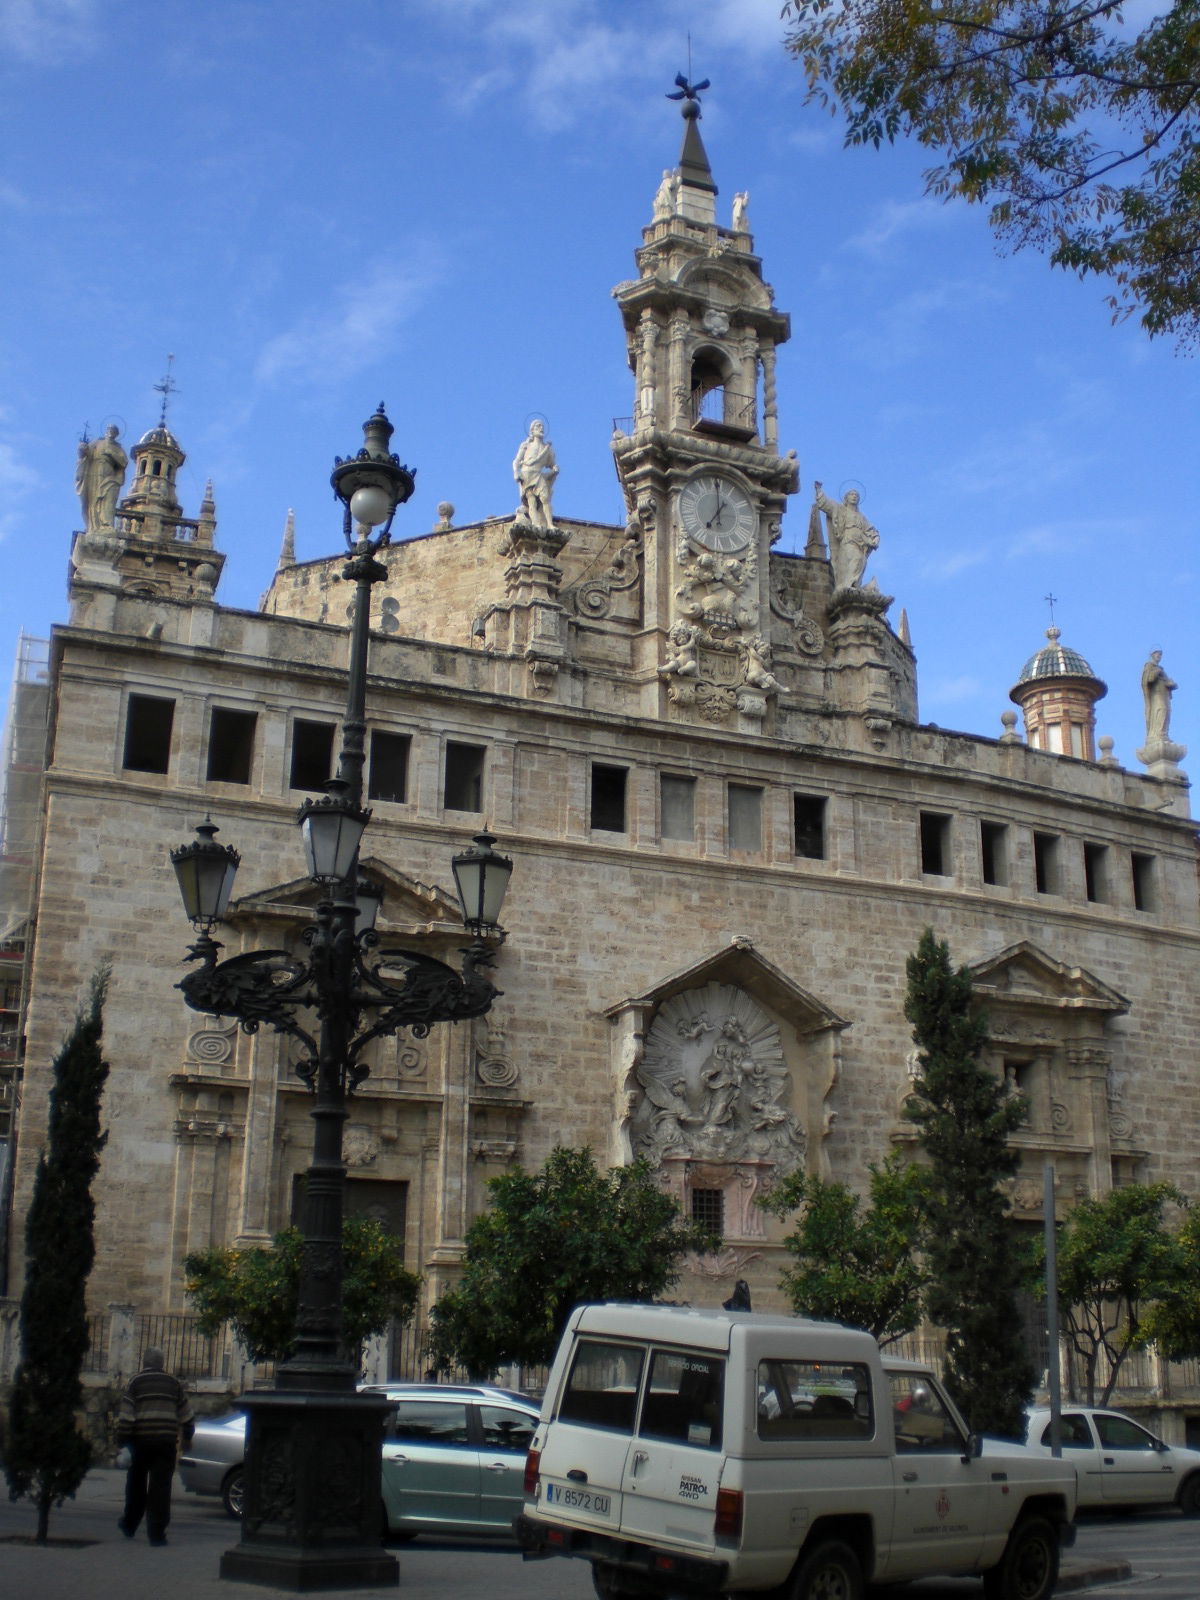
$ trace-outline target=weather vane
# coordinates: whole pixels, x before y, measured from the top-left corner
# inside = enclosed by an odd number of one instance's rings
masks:
[[[174,357],[170,352],[167,357],[167,370],[163,378],[153,386],[154,391],[162,395],[159,426],[165,428],[169,398],[175,393],[179,392],[173,380],[172,373]]]
[[[706,79],[694,86],[683,73],[677,73],[674,80],[679,92],[669,93],[666,97],[670,100],[695,102],[699,107],[699,94],[710,87],[710,80]]]

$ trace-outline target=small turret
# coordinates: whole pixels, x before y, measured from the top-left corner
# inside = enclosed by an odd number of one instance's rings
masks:
[[[1027,744],[1034,749],[1096,761],[1094,704],[1106,695],[1107,688],[1080,654],[1059,644],[1061,631],[1053,625],[1046,630],[1047,645],[1030,657],[1023,667],[1016,685],[1010,690],[1010,699],[1020,707],[1024,716]]]

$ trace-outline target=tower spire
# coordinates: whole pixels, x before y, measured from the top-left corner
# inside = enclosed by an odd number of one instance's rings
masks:
[[[700,93],[710,87],[708,78],[694,85],[681,73],[677,73],[675,81],[678,90],[666,97],[679,101],[685,128],[679,164],[680,186],[679,212],[693,221],[711,223],[715,221],[715,200],[718,192],[698,126],[701,115]]]

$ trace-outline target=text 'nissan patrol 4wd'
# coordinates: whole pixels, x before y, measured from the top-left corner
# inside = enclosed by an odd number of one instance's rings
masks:
[[[600,1600],[649,1596],[741,1594],[777,1588],[790,1600],[859,1600],[864,1584],[938,1575],[983,1574],[987,1600],[1047,1600],[1057,1580],[1060,1545],[1073,1540],[1077,1477],[1070,1464],[991,1444],[984,1456],[932,1373],[914,1364],[883,1359],[872,1336],[834,1324],[760,1314],[614,1304],[578,1307],[557,1353],[525,1470],[525,1508],[515,1527],[527,1557],[562,1555],[589,1559]]]

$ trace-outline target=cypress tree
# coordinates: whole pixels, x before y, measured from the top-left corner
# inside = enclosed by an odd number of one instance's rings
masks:
[[[905,1009],[919,1052],[919,1073],[908,1113],[919,1128],[929,1163],[927,1313],[947,1334],[946,1383],[974,1430],[1020,1439],[1024,1436],[1023,1408],[1032,1396],[1036,1376],[1025,1349],[1018,1299],[1026,1277],[1020,1245],[1012,1227],[1003,1182],[1015,1174],[1020,1160],[1008,1137],[1024,1121],[1025,1103],[979,1060],[987,1041],[987,1019],[972,1012],[972,981],[968,968],[952,969],[948,945],[927,929],[907,964],[908,988]]]
[[[102,970],[93,980],[88,1004],[81,1010],[54,1063],[46,1146],[39,1156],[32,1199],[26,1221],[26,1273],[20,1316],[22,1358],[14,1379],[5,1470],[11,1500],[27,1495],[37,1505],[37,1542],[46,1543],[50,1509],[74,1494],[92,1462],[92,1446],[77,1424],[83,1398],[80,1374],[89,1343],[85,1291],[95,1254],[91,1187],[106,1136],[100,1130],[100,1102],[109,1067],[102,1054],[102,1016],[108,973]]]

